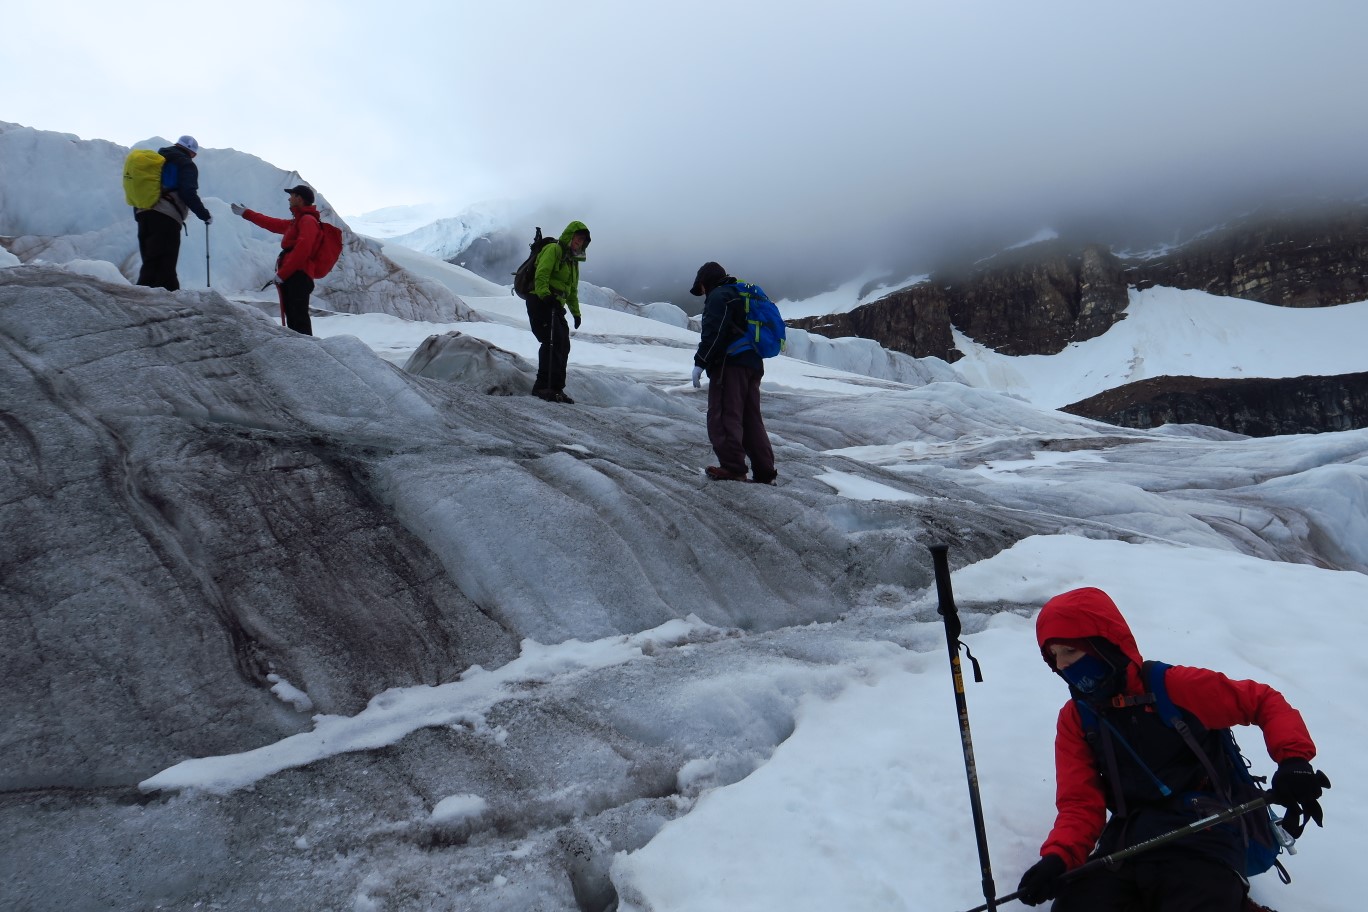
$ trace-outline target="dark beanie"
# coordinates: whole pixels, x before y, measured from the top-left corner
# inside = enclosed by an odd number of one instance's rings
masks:
[[[695,296],[702,296],[722,282],[727,276],[726,270],[717,262],[709,261],[699,269],[690,293]]]

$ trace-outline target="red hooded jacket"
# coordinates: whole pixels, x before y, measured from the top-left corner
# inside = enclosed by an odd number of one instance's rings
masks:
[[[277,265],[276,274],[283,281],[299,270],[309,274],[307,264],[314,255],[322,239],[318,209],[313,205],[291,207],[292,219],[277,219],[247,208],[242,217],[265,229],[284,236],[281,243],[282,253]]]
[[[1173,703],[1193,714],[1209,731],[1240,725],[1259,725],[1269,754],[1277,763],[1290,758],[1313,759],[1316,749],[1300,714],[1272,687],[1250,680],[1233,680],[1216,671],[1175,665],[1165,675],[1165,686]],[[1106,822],[1106,795],[1094,752],[1087,742],[1076,704],[1071,700],[1059,711],[1055,744],[1057,819],[1039,853],[1059,855],[1071,869],[1083,863],[1094,847]],[[1037,640],[1048,666],[1055,669],[1046,647],[1051,640],[1102,637],[1116,646],[1130,659],[1124,693],[1134,695],[1144,694],[1140,668],[1143,662],[1130,629],[1111,598],[1098,588],[1080,588],[1058,595],[1046,603],[1036,621]]]

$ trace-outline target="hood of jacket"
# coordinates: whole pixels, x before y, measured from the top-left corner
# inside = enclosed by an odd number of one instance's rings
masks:
[[[578,232],[584,232],[586,236],[585,251],[592,238],[590,232],[585,223],[576,220],[570,222],[560,235],[558,240],[563,249],[568,253],[570,249],[570,242],[574,234]],[[576,258],[579,259],[585,259],[584,253]]]
[[[1130,628],[1112,599],[1102,590],[1091,586],[1067,591],[1048,600],[1036,619],[1036,635],[1043,658],[1053,671],[1054,664],[1045,649],[1050,640],[1069,640],[1101,637],[1115,646],[1130,659],[1133,669],[1137,669],[1144,663]]]

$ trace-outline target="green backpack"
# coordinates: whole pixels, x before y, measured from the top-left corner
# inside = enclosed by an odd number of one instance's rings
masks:
[[[143,149],[135,149],[130,152],[124,161],[123,184],[127,204],[140,209],[149,209],[156,205],[162,194],[162,170],[166,161],[165,157],[155,150]]]

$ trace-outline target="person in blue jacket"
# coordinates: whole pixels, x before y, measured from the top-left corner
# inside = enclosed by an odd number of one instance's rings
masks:
[[[198,153],[198,143],[194,137],[184,134],[175,144],[158,150],[166,160],[163,166],[163,188],[161,197],[152,208],[134,210],[138,231],[139,249],[142,261],[137,285],[163,288],[174,291],[180,288],[177,270],[182,230],[191,211],[208,226],[213,218],[199,197],[199,175],[194,160]]]
[[[706,372],[709,379],[707,423],[708,435],[720,464],[704,469],[709,478],[773,484],[777,476],[773,452],[760,409],[760,385],[764,372],[763,359],[753,346],[729,353],[732,344],[744,335],[745,320],[744,301],[736,286],[737,282],[719,263],[709,261],[700,268],[690,292],[693,296],[706,296],[701,317],[701,340],[693,361],[692,382],[696,388],[701,387],[701,375]],[[747,458],[750,462],[751,477],[747,479]]]

